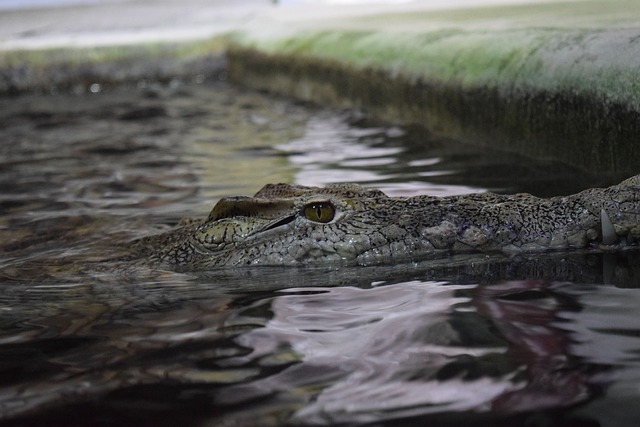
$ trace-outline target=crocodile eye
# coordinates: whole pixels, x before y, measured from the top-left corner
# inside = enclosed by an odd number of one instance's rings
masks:
[[[307,219],[314,222],[327,223],[333,220],[335,213],[335,209],[330,203],[326,202],[316,202],[305,206],[304,210],[304,214]]]

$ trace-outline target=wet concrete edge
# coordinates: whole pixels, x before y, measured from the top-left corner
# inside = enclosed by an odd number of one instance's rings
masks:
[[[554,91],[532,87],[519,86],[508,88],[486,85],[458,85],[441,81],[410,77],[375,67],[360,67],[333,60],[285,53],[266,53],[257,49],[233,46],[228,51],[228,70],[231,81],[253,88],[340,108],[358,108],[375,117],[395,123],[421,126],[433,133],[541,159],[554,159],[579,168],[602,174],[637,173],[640,160],[640,151],[634,148],[640,129],[640,111],[625,100],[613,100],[569,90]]]

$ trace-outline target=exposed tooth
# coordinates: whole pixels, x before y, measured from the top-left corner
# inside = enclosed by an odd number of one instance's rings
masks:
[[[600,215],[602,231],[602,243],[606,245],[611,245],[615,243],[617,239],[617,236],[613,225],[608,215],[604,209],[601,209]]]

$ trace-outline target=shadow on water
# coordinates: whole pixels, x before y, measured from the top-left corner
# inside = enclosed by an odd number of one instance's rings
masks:
[[[0,101],[2,156],[0,207],[0,415],[5,425],[132,425],[143,426],[174,425],[386,425],[601,426],[633,425],[640,415],[637,404],[640,375],[640,322],[638,318],[640,252],[466,256],[389,266],[346,268],[243,268],[184,274],[109,261],[128,240],[172,226],[183,216],[203,216],[221,195],[253,193],[266,182],[282,181],[312,184],[343,180],[355,181],[396,194],[454,194],[471,191],[530,191],[546,195],[612,183],[547,163],[536,163],[369,121],[358,114],[330,111],[241,91],[223,84],[154,86],[146,83],[139,88],[97,94],[26,97]]]

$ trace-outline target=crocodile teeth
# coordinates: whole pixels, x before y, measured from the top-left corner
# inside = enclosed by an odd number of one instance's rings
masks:
[[[602,243],[606,245],[611,245],[615,243],[617,236],[613,225],[608,215],[604,209],[601,209],[600,215],[602,232]]]

